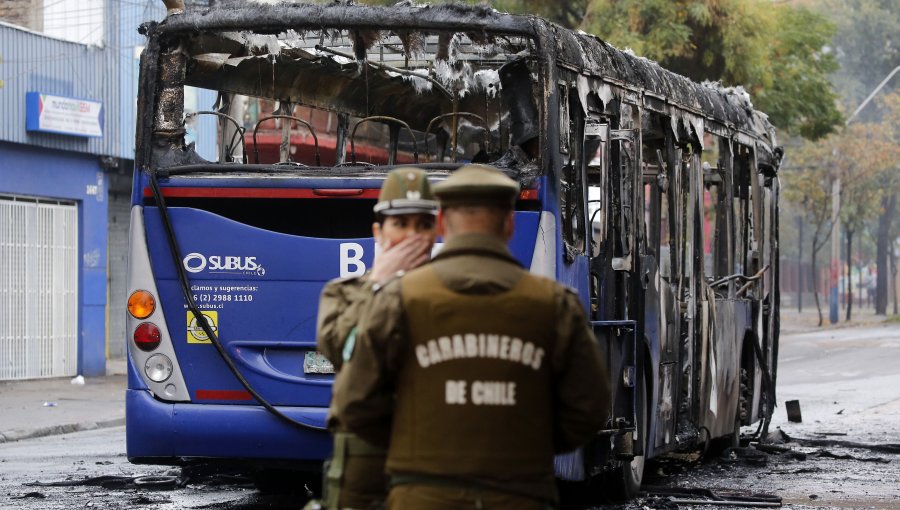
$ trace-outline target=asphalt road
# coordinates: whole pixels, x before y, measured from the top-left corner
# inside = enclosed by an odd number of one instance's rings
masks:
[[[650,464],[645,484],[670,488],[712,489],[726,496],[766,493],[782,497],[786,508],[851,508],[900,509],[900,325],[798,332],[782,336],[778,382],[778,402],[772,430],[779,428],[794,440],[781,446],[785,453],[764,453],[750,448],[703,461],[698,455],[681,455]],[[165,486],[182,472],[161,466],[132,466],[125,457],[124,426],[0,444],[0,509],[42,509],[98,508],[107,509],[169,509],[194,508],[231,510],[301,508],[303,498],[298,495],[266,495],[256,490],[248,478],[225,475],[191,477],[184,487]],[[669,503],[652,495],[625,505],[592,507],[622,510],[675,508]],[[804,422],[788,423],[783,401],[799,399]],[[32,482],[64,482],[72,485],[28,486]],[[681,508],[724,508],[693,504]]]
[[[657,476],[651,483],[671,486],[728,489],[775,494],[783,498],[786,508],[851,508],[900,509],[900,323],[877,326],[790,332],[781,336],[777,389],[777,405],[770,431],[781,430],[794,440],[781,446],[792,451],[780,454],[754,455],[760,453],[740,451],[723,459],[692,465],[664,461],[656,466],[657,474],[674,473],[670,476]],[[799,400],[803,423],[788,422],[784,402],[789,400]],[[754,432],[756,428],[748,427],[743,432]]]

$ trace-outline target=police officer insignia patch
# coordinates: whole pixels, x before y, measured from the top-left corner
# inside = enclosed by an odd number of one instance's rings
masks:
[[[349,333],[344,345],[342,353],[342,358],[345,363],[349,361],[352,357],[355,347],[357,335],[357,327],[354,326]]]

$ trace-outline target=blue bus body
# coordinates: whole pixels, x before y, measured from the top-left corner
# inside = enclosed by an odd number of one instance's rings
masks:
[[[132,234],[145,236],[145,246],[132,246],[131,259],[149,258],[149,272],[139,278],[154,282],[159,311],[165,322],[188,399],[175,403],[156,398],[150,389],[130,357],[127,402],[127,441],[129,458],[137,462],[175,463],[184,458],[216,458],[321,461],[330,453],[330,441],[325,425],[333,374],[304,374],[304,356],[315,351],[316,321],[320,291],[327,281],[370,267],[375,249],[373,237],[347,238],[307,237],[272,231],[191,206],[168,207],[168,213],[182,252],[192,291],[201,310],[215,313],[215,329],[224,347],[251,385],[288,416],[321,430],[301,430],[264,411],[229,371],[213,347],[192,337],[190,312],[186,308],[158,207],[149,204],[147,177],[137,173],[132,216]],[[377,195],[380,179],[292,179],[288,180],[172,178],[161,185],[162,194],[199,199],[208,207],[211,200],[231,200],[229,207],[240,208],[240,197],[314,196],[312,190],[368,190],[363,196]],[[509,249],[524,266],[531,267],[541,213],[520,210],[515,214],[516,228]],[[295,200],[363,201],[368,212],[375,201],[370,198],[300,198]],[[359,218],[361,225],[370,225],[374,215],[370,212]]]
[[[773,127],[740,91],[698,84],[583,33],[572,32],[537,17],[507,15],[485,7],[451,5],[382,7],[286,4],[175,12],[161,23],[144,26],[149,38],[141,65],[137,151],[132,203],[129,293],[149,293],[157,303],[150,315],[129,315],[128,458],[137,463],[221,462],[317,469],[331,449],[325,421],[333,376],[314,348],[318,295],[327,280],[361,273],[373,262],[372,211],[383,177],[394,167],[417,164],[436,182],[469,161],[493,165],[521,184],[510,251],[526,268],[572,287],[581,298],[609,370],[614,399],[606,423],[593,442],[555,460],[557,477],[574,482],[600,481],[609,490],[633,495],[640,486],[645,459],[718,441],[739,441],[742,427],[759,422],[764,432],[774,407],[779,322],[778,255],[779,149]],[[199,114],[216,116],[220,135],[218,161],[205,161],[185,138]],[[187,86],[206,88],[220,95],[214,111],[185,112],[183,97]],[[221,342],[222,354],[210,342],[211,334]],[[247,380],[241,384],[228,365]]]

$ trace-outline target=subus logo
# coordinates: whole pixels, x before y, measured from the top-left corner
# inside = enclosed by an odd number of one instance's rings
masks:
[[[188,272],[197,273],[206,270],[210,272],[220,272],[243,273],[245,274],[254,273],[260,276],[265,275],[265,270],[262,265],[256,262],[256,257],[224,256],[220,256],[216,255],[207,257],[199,253],[190,253],[183,260],[184,267]]]

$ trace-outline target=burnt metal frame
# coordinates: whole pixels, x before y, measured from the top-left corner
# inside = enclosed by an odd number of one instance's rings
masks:
[[[542,92],[536,92],[537,99],[542,99],[542,128],[547,134],[556,116],[555,64],[565,67],[601,87],[606,87],[618,101],[629,97],[638,109],[680,119],[689,117],[705,120],[704,130],[736,144],[752,148],[754,160],[750,168],[754,181],[760,171],[774,177],[782,154],[775,146],[774,130],[763,115],[754,111],[748,102],[736,94],[699,85],[645,60],[623,53],[594,37],[567,31],[537,17],[504,15],[486,8],[453,6],[440,6],[427,8],[403,7],[390,8],[340,5],[283,5],[228,9],[206,13],[192,12],[170,17],[162,23],[146,25],[143,30],[152,37],[142,59],[142,90],[147,92],[139,102],[138,152],[136,162],[140,169],[153,171],[149,149],[154,134],[166,138],[176,138],[180,133],[162,131],[154,133],[154,122],[156,113],[157,98],[165,93],[165,83],[157,88],[159,70],[167,78],[166,68],[159,69],[160,57],[179,35],[199,30],[254,30],[265,33],[277,33],[287,28],[332,26],[336,28],[379,29],[383,27],[412,30],[449,30],[526,36],[534,40],[538,50]],[[549,144],[542,146],[542,163],[548,174],[547,207],[558,201],[559,154],[553,155]],[[680,151],[675,146],[687,143],[677,128],[666,135],[667,159],[670,165],[681,163]],[[637,306],[628,308],[640,327],[644,308],[640,303],[640,274],[629,277]],[[670,186],[680,187],[691,181],[683,170],[672,165],[673,174],[685,177],[683,184],[674,179]],[[675,222],[682,204],[670,199],[670,221]],[[683,268],[682,254],[672,252],[672,265]],[[641,218],[632,218],[632,230],[639,236]],[[643,196],[638,179],[634,199]],[[632,215],[643,214],[641,201],[641,207],[632,207]],[[686,233],[673,230],[671,235],[683,237]],[[642,158],[636,157],[639,174]],[[644,341],[640,332],[636,332],[639,343]],[[639,243],[632,241],[632,249],[638,249]],[[635,364],[643,357],[637,352]],[[690,289],[695,298],[699,289]],[[777,312],[770,314],[777,323]],[[776,266],[770,274],[778,275]],[[696,260],[686,261],[694,266]]]
[[[315,149],[315,160],[316,166],[321,166],[318,138],[314,129],[310,123],[298,117],[290,115],[272,115],[261,118],[257,121],[254,127],[253,133],[254,155],[255,163],[259,165],[259,152],[257,140],[257,134],[261,123],[269,120],[276,119],[294,120],[306,127],[314,139]]]

